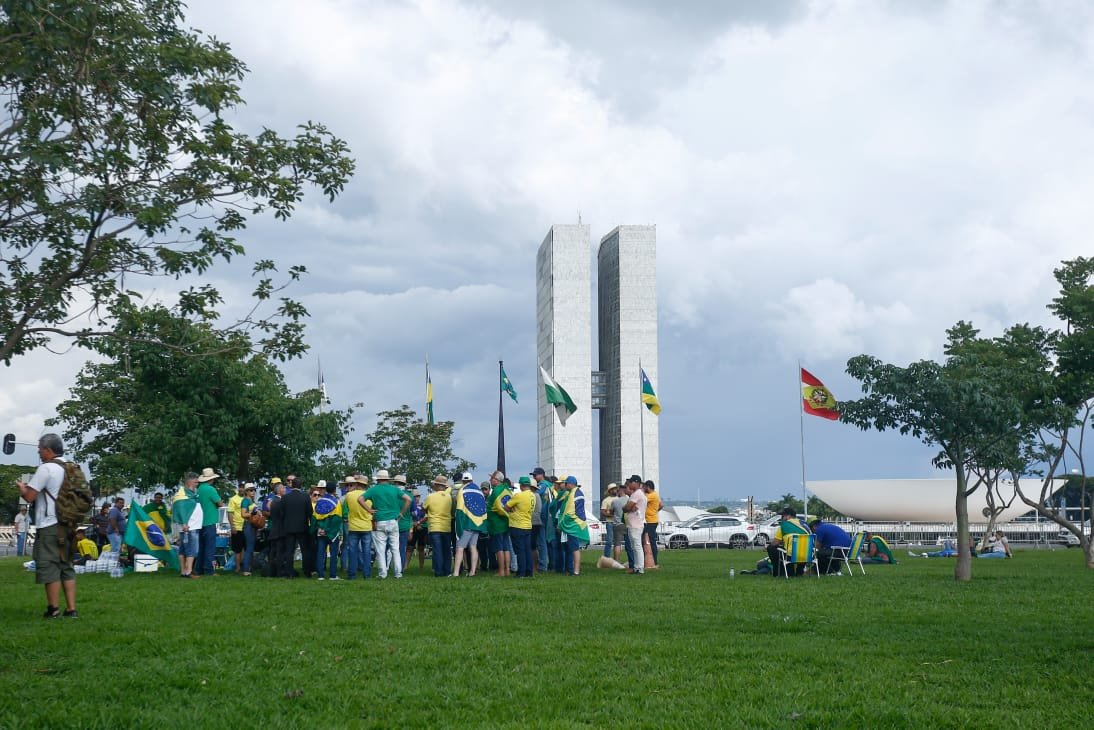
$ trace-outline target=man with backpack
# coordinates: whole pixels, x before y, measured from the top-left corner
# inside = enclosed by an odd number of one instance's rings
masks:
[[[71,553],[71,536],[63,534],[65,529],[59,522],[56,503],[65,479],[66,470],[58,460],[64,453],[63,444],[58,435],[50,433],[42,436],[38,443],[39,456],[42,462],[29,482],[16,481],[21,497],[29,503],[33,501],[35,522],[37,530],[33,553],[36,567],[36,582],[44,586],[47,599],[47,608],[43,617],[47,619],[62,617],[77,618],[75,573]],[[59,607],[59,598],[63,587],[67,610],[62,613]]]

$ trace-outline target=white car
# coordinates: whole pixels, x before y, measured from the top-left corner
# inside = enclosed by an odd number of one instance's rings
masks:
[[[588,546],[598,545],[602,545],[606,538],[606,529],[602,521],[598,518],[589,515],[586,520],[590,538]]]
[[[698,516],[684,523],[666,528],[658,540],[670,549],[683,548],[694,546],[715,546],[724,545],[734,548],[744,548],[752,544],[757,532],[756,525],[732,516],[715,514]]]

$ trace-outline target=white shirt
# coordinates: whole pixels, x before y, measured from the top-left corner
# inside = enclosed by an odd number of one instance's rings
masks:
[[[633,511],[624,513],[624,519],[628,529],[642,529],[644,526],[645,513],[648,500],[642,489],[637,489],[628,497],[628,502],[636,504],[638,508]]]
[[[187,527],[191,531],[197,532],[201,530],[203,523],[203,509],[200,503],[197,503],[187,523]]]
[[[34,504],[35,514],[34,521],[37,528],[43,528],[57,524],[55,501],[64,479],[64,469],[59,465],[53,462],[47,462],[40,465],[28,483],[31,487],[39,492]],[[49,497],[45,496],[48,491]]]
[[[15,530],[17,534],[25,534],[27,530],[28,515],[20,512],[15,515],[14,522]]]

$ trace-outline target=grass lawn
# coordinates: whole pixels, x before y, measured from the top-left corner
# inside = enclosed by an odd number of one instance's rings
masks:
[[[0,728],[41,727],[574,727],[951,727],[1088,728],[1094,703],[1094,578],[1076,551],[1019,551],[1014,560],[976,561],[972,584],[955,584],[952,560],[904,558],[895,566],[867,566],[866,577],[778,579],[744,576],[728,579],[728,567],[751,568],[759,551],[673,551],[662,554],[663,569],[640,576],[596,570],[589,550],[581,577],[438,579],[413,567],[401,581],[318,582],[225,576],[185,582],[169,573],[78,576],[80,619],[43,621],[44,594],[16,558],[0,559],[0,665]]]

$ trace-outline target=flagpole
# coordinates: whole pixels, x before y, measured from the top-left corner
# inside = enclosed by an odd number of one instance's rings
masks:
[[[801,383],[802,369],[800,357],[797,362],[798,372],[799,370],[797,384],[800,433],[801,465],[803,504],[803,511],[807,520],[809,516],[808,509],[808,497],[806,491],[806,472],[804,442],[804,409],[801,400],[801,392],[802,388]]]
[[[644,429],[644,415],[645,407],[642,401],[642,389],[641,374],[642,370],[641,361],[639,357],[639,369],[640,373],[639,377],[640,415],[640,437],[641,459],[641,467],[640,472],[644,479],[648,479],[645,466],[645,452]]]
[[[505,474],[505,457],[504,434],[503,407],[502,375],[503,371],[503,361],[499,359],[499,368],[498,385],[499,389],[498,434],[498,447],[497,470]]]

